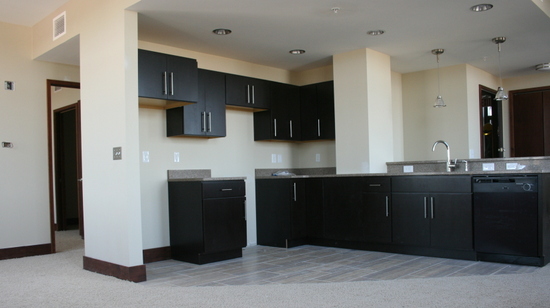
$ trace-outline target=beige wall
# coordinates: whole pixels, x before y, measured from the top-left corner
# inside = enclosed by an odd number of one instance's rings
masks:
[[[1,87],[0,92],[0,141],[13,142],[14,148],[0,148],[0,193],[2,197],[0,204],[0,249],[14,247],[45,244],[50,243],[50,233],[48,179],[48,171],[46,79],[54,79],[72,81],[79,81],[79,68],[74,66],[51,64],[32,60],[32,28],[3,23],[0,23],[0,72]],[[5,91],[2,83],[6,80],[16,82],[15,91]]]

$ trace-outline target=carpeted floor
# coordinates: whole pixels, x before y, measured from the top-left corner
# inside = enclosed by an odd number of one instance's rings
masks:
[[[0,261],[0,307],[550,307],[550,267],[548,266],[532,273],[503,275],[410,279],[337,283],[291,284],[271,285],[197,287],[170,287],[150,286],[123,281],[118,279],[89,272],[82,269],[83,250],[77,240],[72,242],[59,239],[62,235],[58,235],[58,253],[50,255]]]

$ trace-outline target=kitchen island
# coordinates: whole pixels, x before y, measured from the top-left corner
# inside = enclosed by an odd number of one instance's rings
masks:
[[[521,159],[505,159],[470,161],[468,170],[463,169],[456,172],[445,172],[445,162],[431,162],[436,171],[426,171],[416,167],[420,164],[427,166],[430,162],[388,163],[388,170],[396,168],[393,173],[343,175],[330,172],[330,167],[307,174],[307,169],[294,169],[286,170],[294,175],[269,176],[278,170],[256,169],[256,203],[258,244],[285,247],[307,244],[472,260],[481,260],[542,266],[550,261],[550,171],[548,158]],[[474,178],[490,176],[494,178],[510,180],[512,174],[514,182],[512,188],[526,184],[526,178],[536,178],[536,186],[531,186],[530,196],[536,196],[535,208],[521,207],[524,202],[521,194],[513,204],[519,213],[529,211],[537,225],[526,228],[534,230],[531,236],[536,245],[527,252],[506,248],[507,243],[494,243],[500,247],[494,253],[485,251],[477,235],[483,231],[479,222],[483,207],[475,197]],[[411,166],[420,172],[401,172],[404,166]],[[484,171],[478,168],[487,168],[487,164],[494,164],[494,170]],[[517,228],[511,224],[497,227],[506,228]],[[512,170],[501,170],[501,166],[512,168],[519,168]],[[505,219],[516,219],[509,216]],[[502,212],[497,208],[496,213]]]

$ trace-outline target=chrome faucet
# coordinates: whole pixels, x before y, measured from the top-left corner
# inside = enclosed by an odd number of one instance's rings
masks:
[[[435,151],[437,144],[441,143],[446,146],[447,154],[446,171],[449,172],[451,172],[457,166],[456,161],[456,159],[454,163],[451,163],[450,154],[450,148],[447,142],[446,142],[442,140],[438,140],[433,144],[432,151]]]

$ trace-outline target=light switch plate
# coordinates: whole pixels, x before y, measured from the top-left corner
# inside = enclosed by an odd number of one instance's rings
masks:
[[[121,160],[122,158],[122,152],[121,147],[114,147],[113,150],[113,160]]]
[[[518,169],[518,163],[506,163],[506,170],[514,170]]]

